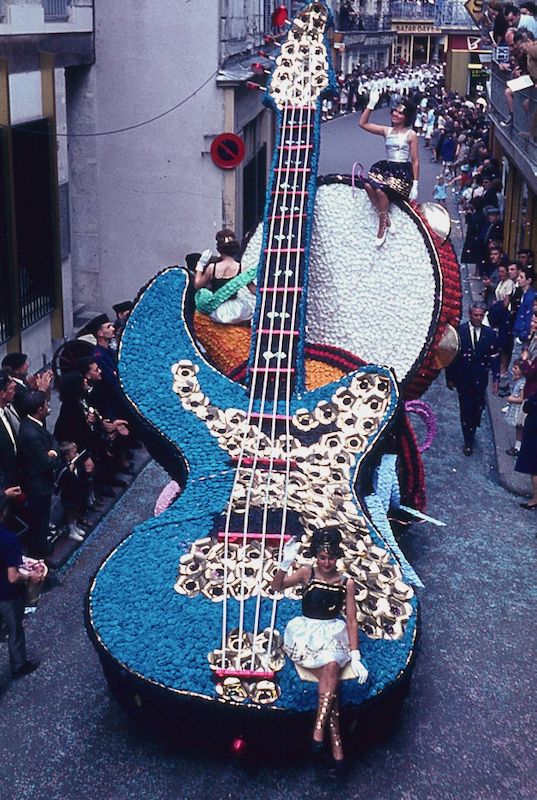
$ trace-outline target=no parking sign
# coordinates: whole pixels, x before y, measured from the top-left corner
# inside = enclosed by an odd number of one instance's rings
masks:
[[[232,169],[238,166],[243,160],[245,153],[245,146],[243,140],[237,135],[233,133],[222,133],[215,137],[211,145],[210,151],[213,162],[222,169]]]

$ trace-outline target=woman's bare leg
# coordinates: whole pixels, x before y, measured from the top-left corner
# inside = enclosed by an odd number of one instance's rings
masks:
[[[376,200],[375,205],[379,213],[379,226],[377,236],[377,238],[381,239],[385,232],[386,228],[390,226],[390,221],[388,211],[389,211],[390,201],[388,197],[384,191],[380,189],[375,189]]]
[[[313,734],[313,740],[319,743],[323,742],[325,730],[330,715],[332,704],[335,698],[339,684],[340,668],[338,663],[334,661],[327,664],[320,668],[311,671],[318,677],[319,704]]]
[[[376,194],[376,189],[368,183],[364,183],[363,185],[373,207],[378,211],[376,203],[377,201]]]

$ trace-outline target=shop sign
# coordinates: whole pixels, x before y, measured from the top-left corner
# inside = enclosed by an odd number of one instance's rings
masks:
[[[483,10],[484,0],[468,0],[464,5],[466,10],[469,14],[476,25],[479,26],[481,22],[483,15]]]

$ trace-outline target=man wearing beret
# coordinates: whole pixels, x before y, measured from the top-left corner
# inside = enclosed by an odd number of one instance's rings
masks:
[[[123,301],[123,302],[113,305],[113,309],[116,314],[116,318],[113,324],[115,332],[115,339],[118,345],[122,333],[134,304],[132,301]]]
[[[102,411],[104,416],[112,421],[119,418],[124,418],[125,408],[117,370],[117,365],[114,351],[110,347],[111,343],[115,336],[114,326],[106,314],[100,314],[85,325],[85,330],[96,338],[96,344],[92,353],[91,357],[99,367],[102,373],[103,397],[103,404]]]

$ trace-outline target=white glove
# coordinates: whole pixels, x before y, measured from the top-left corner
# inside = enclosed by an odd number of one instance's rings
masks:
[[[367,681],[368,675],[368,671],[364,665],[361,660],[361,656],[359,650],[353,650],[350,652],[351,662],[351,668],[358,681],[359,684],[363,684]]]
[[[209,249],[205,249],[202,253],[196,265],[195,272],[203,272],[210,259],[212,255],[212,251]]]
[[[367,109],[373,110],[376,106],[379,101],[380,97],[380,93],[378,89],[372,89],[370,92],[369,99],[367,105]]]
[[[412,185],[409,196],[409,200],[414,202],[417,198],[418,194],[418,189],[419,181],[417,180],[413,180]]]
[[[277,567],[282,571],[287,572],[296,559],[299,549],[299,543],[292,537],[284,546],[281,560]]]

